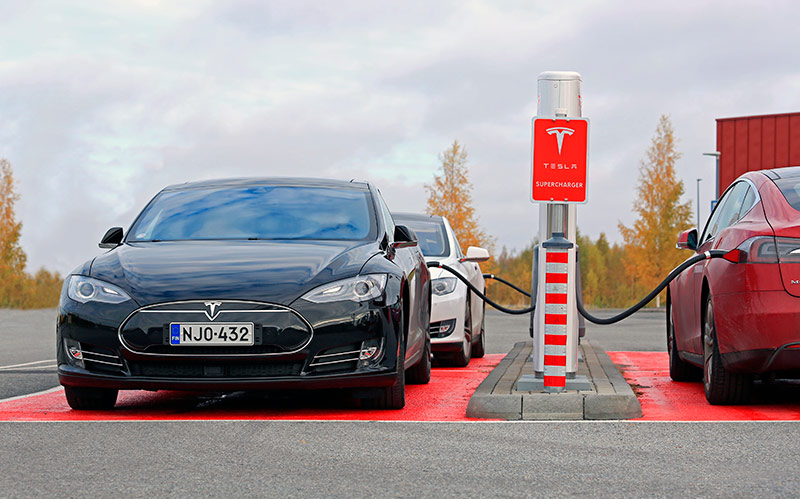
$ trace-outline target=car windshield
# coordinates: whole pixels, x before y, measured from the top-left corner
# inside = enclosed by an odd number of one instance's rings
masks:
[[[129,234],[128,240],[136,242],[183,240],[263,239],[361,240],[367,238],[375,232],[369,193],[365,190],[296,186],[253,185],[242,187],[193,188],[160,193],[141,214]]]
[[[449,245],[443,222],[413,220],[409,220],[398,218],[396,222],[407,226],[414,230],[417,236],[419,246],[424,256],[437,257],[448,256],[450,253]]]

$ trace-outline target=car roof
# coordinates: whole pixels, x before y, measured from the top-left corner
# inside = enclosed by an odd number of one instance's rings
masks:
[[[370,185],[366,182],[351,180],[351,181],[328,179],[295,177],[250,177],[248,178],[236,178],[216,179],[188,182],[170,185],[163,190],[168,191],[174,191],[198,188],[236,187],[251,186],[278,186],[331,187],[343,189],[368,190]]]
[[[412,213],[392,213],[393,218],[398,218],[407,220],[412,221],[430,221],[440,223],[444,220],[442,216],[422,214]]]
[[[800,166],[793,166],[791,167],[784,167],[767,170],[763,170],[763,173],[773,180],[784,178],[789,178],[796,177],[800,176]]]

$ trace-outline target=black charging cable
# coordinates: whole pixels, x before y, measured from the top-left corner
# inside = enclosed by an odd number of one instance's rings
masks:
[[[447,271],[460,280],[474,293],[487,303],[498,310],[507,314],[518,315],[526,314],[534,311],[535,306],[523,309],[509,309],[498,304],[489,298],[479,290],[465,277],[456,270],[446,265],[436,261],[427,262],[427,267],[441,268]],[[522,292],[524,292],[509,283],[507,283]]]
[[[671,271],[665,279],[643,299],[632,307],[615,316],[604,318],[594,316],[585,310],[578,295],[576,302],[578,310],[584,318],[595,324],[602,325],[610,325],[625,319],[642,308],[654,298],[673,280],[685,270],[698,262],[708,259],[724,257],[728,251],[720,250],[709,250],[687,260]],[[519,315],[529,313],[535,310],[535,306],[523,309],[509,309],[499,305],[487,297],[455,269],[439,262],[428,262],[428,267],[442,268],[452,274],[467,285],[469,289],[489,304],[502,312]],[[492,274],[483,274],[484,278],[497,280],[530,298],[529,293],[506,280]]]
[[[699,262],[708,259],[724,257],[727,251],[721,250],[711,250],[694,256],[687,260],[671,271],[668,275],[658,286],[639,302],[632,307],[617,315],[606,318],[599,318],[588,313],[584,308],[579,297],[577,301],[577,307],[582,316],[594,324],[605,325],[613,324],[622,320],[628,317],[643,307],[659,294],[666,286],[686,269]]]

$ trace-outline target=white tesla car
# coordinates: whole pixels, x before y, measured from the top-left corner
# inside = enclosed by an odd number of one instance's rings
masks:
[[[434,356],[441,364],[462,367],[467,365],[472,357],[483,357],[485,350],[485,336],[484,325],[485,305],[482,299],[470,291],[466,285],[444,269],[431,268],[432,290],[431,322],[430,326],[431,346]],[[409,227],[416,232],[420,248],[426,261],[438,261],[449,266],[468,278],[475,287],[485,293],[485,283],[482,271],[478,263],[489,259],[489,251],[478,247],[469,247],[465,256],[446,217],[401,213],[393,215],[395,222]]]

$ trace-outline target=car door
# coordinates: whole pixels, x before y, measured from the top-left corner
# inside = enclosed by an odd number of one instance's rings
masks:
[[[702,331],[703,327],[702,306],[702,290],[703,278],[709,259],[697,263],[683,273],[684,278],[682,282],[683,286],[678,289],[681,296],[680,309],[681,319],[681,330],[676,337],[679,350],[698,354],[702,353]],[[698,241],[697,253],[702,253],[711,249],[734,249],[732,248],[717,248],[719,233],[737,221],[742,210],[742,206],[751,186],[746,181],[738,181],[726,190],[715,209]]]
[[[418,247],[397,248],[394,252],[394,261],[403,271],[407,278],[407,287],[409,303],[405,304],[409,314],[405,319],[408,332],[405,356],[407,360],[412,359],[419,355],[424,347],[424,339],[422,335],[427,329],[428,318],[423,318],[426,322],[424,329],[419,326],[421,318],[419,313],[420,309],[420,300],[423,295],[424,278],[419,270],[420,260],[424,266],[424,260],[420,257]],[[394,242],[395,223],[388,208],[379,191],[376,190],[378,203],[383,218],[390,244]]]

